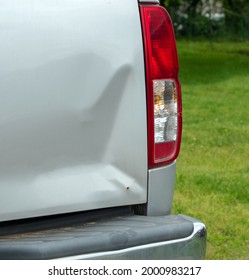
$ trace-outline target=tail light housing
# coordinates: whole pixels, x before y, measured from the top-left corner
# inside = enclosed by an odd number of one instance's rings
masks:
[[[181,140],[182,122],[181,90],[178,78],[179,67],[178,60],[175,37],[171,20],[167,11],[162,7],[158,5],[140,4],[140,9],[144,46],[144,50],[146,73],[147,109],[148,137],[148,162],[149,168],[156,167],[175,160],[179,153]]]

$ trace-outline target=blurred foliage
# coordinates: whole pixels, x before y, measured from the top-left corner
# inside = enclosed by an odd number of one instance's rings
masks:
[[[174,24],[176,36],[181,37],[191,37],[189,38],[197,37],[212,38],[245,39],[249,39],[249,0],[189,0],[167,0],[161,1],[161,5],[165,6],[169,12],[172,18]]]
[[[249,260],[249,173],[248,159],[249,153],[249,104],[248,99],[249,77],[249,43],[241,42],[213,42],[193,40],[178,40],[177,45],[180,64],[180,78],[182,86],[183,118],[183,129],[180,155],[177,160],[177,178],[175,187],[173,209],[174,214],[183,213],[187,215],[196,217],[205,223],[207,227],[207,252],[206,259],[219,260],[223,259],[242,260]]]

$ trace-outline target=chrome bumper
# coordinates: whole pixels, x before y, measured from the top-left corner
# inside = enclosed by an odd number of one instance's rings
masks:
[[[10,226],[5,229],[3,227],[0,237],[0,259],[96,259],[138,259],[142,260],[151,259],[204,259],[206,250],[206,229],[204,224],[197,220],[187,216],[181,215],[151,216],[140,216],[125,212],[121,215],[120,211],[115,214],[115,210],[111,209],[105,217],[96,215],[93,217],[83,214],[75,217],[71,216],[64,218],[59,222],[58,219],[50,219],[50,225],[47,220],[45,224],[31,222],[33,223],[25,225],[17,225],[13,228]]]
[[[128,248],[125,249],[87,254],[77,255],[65,258],[63,259],[69,259],[73,260],[80,259],[90,259],[117,260],[161,260],[165,259],[172,260],[200,260],[205,258],[206,250],[206,245],[207,233],[205,224],[196,219],[189,217],[185,215],[178,215],[183,218],[193,223],[193,231],[191,235],[184,238],[166,241],[152,243]]]

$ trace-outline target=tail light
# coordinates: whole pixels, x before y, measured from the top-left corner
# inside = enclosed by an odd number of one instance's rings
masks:
[[[159,5],[141,4],[140,9],[141,18],[144,43],[144,48],[146,71],[147,108],[148,138],[148,162],[149,168],[158,166],[175,160],[179,153],[181,140],[182,120],[181,91],[178,78],[179,66],[174,33],[171,20],[169,15],[165,9]]]

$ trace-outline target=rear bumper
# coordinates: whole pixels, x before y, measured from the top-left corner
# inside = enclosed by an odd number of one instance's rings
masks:
[[[156,217],[129,215],[117,216],[111,218],[92,221],[82,221],[74,225],[46,230],[40,230],[19,234],[11,234],[0,237],[0,259],[109,259],[197,259],[204,259],[206,250],[206,229],[204,224],[197,220],[183,215],[172,215]]]
[[[72,256],[65,259],[89,259],[118,260],[158,260],[168,259],[171,260],[184,259],[189,260],[191,259],[200,260],[205,258],[206,250],[206,229],[205,225],[201,222],[197,220],[187,216],[183,215],[178,215],[185,219],[191,222],[193,226],[193,230],[191,234],[187,237],[178,239],[173,239],[165,241],[161,241],[127,248],[119,250],[115,250],[103,252],[99,252]]]

